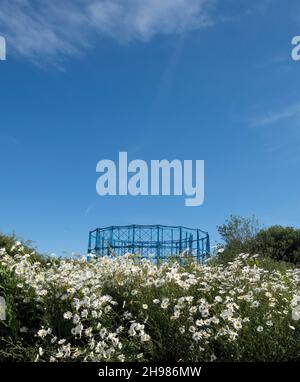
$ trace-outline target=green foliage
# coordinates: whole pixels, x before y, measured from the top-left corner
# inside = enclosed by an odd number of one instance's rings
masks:
[[[158,266],[132,255],[113,258],[102,258],[89,262],[74,260],[50,260],[45,264],[30,261],[19,245],[19,255],[8,257],[5,253],[0,256],[1,286],[8,303],[8,316],[6,321],[0,324],[2,332],[0,338],[0,360],[21,361],[114,361],[122,359],[128,361],[268,361],[298,361],[300,352],[300,319],[294,316],[294,309],[299,313],[300,306],[299,273],[297,269],[288,269],[284,264],[266,257],[239,255],[233,263],[225,265],[200,265],[190,260],[183,262],[165,262]]]
[[[0,295],[6,299],[6,321],[0,321],[0,361],[45,361],[120,360],[120,355],[129,361],[208,361],[299,361],[300,347],[300,319],[293,317],[295,308],[300,318],[299,270],[292,263],[299,263],[299,230],[277,226],[260,230],[256,218],[247,219],[232,216],[225,224],[219,227],[219,231],[226,244],[224,252],[216,259],[212,259],[206,266],[198,265],[189,258],[165,262],[158,265],[142,260],[137,256],[105,258],[88,262],[69,259],[49,259],[35,254],[29,244],[16,243],[16,237],[0,236],[6,250],[0,250]],[[110,355],[95,352],[95,344],[116,351]],[[259,253],[263,256],[237,255],[242,252]],[[140,329],[132,329],[133,323],[140,325]],[[104,328],[107,333],[103,338],[100,333]],[[117,347],[118,341],[122,342],[122,348]],[[141,340],[144,335],[150,338]]]
[[[22,327],[37,327],[41,322],[39,318],[43,313],[40,307],[30,299],[24,301],[24,297],[21,293],[21,287],[22,285],[18,280],[15,274],[0,263],[0,296],[4,297],[6,305],[6,317],[5,321],[0,321],[0,360],[18,360],[29,361],[31,352],[30,348],[34,349],[33,331],[22,333]],[[34,292],[32,288],[29,288],[28,296],[32,296]]]
[[[217,227],[219,234],[227,246],[231,246],[242,247],[246,246],[256,235],[259,231],[260,227],[257,217],[245,218],[238,216],[232,215],[226,220],[225,224],[221,225]]]
[[[253,250],[261,254],[271,258],[275,260],[289,262],[289,263],[298,264],[300,263],[300,229],[296,229],[292,227],[273,226],[269,228],[262,230],[256,235],[255,240],[253,244]]]
[[[245,253],[252,252],[253,247],[253,243],[258,232],[259,232],[260,226],[257,218],[253,216],[250,218],[244,218],[239,216],[231,215],[225,222],[225,223],[217,227],[218,232],[221,238],[225,244],[224,252],[219,255],[217,260],[221,263],[225,264],[232,260],[240,253]]]
[[[217,261],[225,264],[232,260],[240,253],[259,254],[273,260],[295,264],[300,264],[300,230],[292,227],[273,226],[269,228],[260,229],[258,221],[255,217],[249,218],[244,218],[237,216],[232,216],[222,225],[218,227],[218,231],[225,244],[224,251],[218,256]]]
[[[14,234],[10,235],[5,235],[0,233],[0,249],[4,248],[6,251],[6,253],[12,256],[18,253],[18,246],[16,246],[16,243],[21,243],[24,251],[24,254],[30,254],[31,256],[31,260],[34,261],[38,261],[42,263],[44,263],[47,261],[47,257],[39,254],[36,251],[33,247],[31,241],[24,241],[23,239],[19,238]]]
[[[10,270],[2,263],[0,263],[0,296],[4,298],[6,303],[6,321],[0,321],[0,360],[18,360],[29,361],[35,349],[32,333],[22,333],[22,329],[21,325],[28,327],[34,327],[40,324],[40,320],[41,312],[38,305],[29,300],[26,303],[20,292],[21,285],[18,281],[14,272]],[[9,256],[13,257],[18,254],[22,247],[23,256],[29,255],[31,264],[37,263],[45,265],[47,261],[47,257],[37,254],[29,241],[23,242],[14,235],[6,235],[0,234],[0,249],[5,251]],[[35,291],[31,290],[31,296]]]

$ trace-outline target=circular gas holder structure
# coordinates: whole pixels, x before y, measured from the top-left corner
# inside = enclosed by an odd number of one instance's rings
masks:
[[[131,253],[139,255],[143,258],[151,259],[155,261],[166,260],[173,257],[177,258],[192,257],[199,262],[203,262],[208,258],[210,251],[210,247],[209,234],[199,229],[195,229],[179,226],[151,225],[130,225],[126,226],[112,226],[104,228],[98,228],[89,232],[89,238],[88,253],[96,257],[107,256],[120,256],[126,253]]]

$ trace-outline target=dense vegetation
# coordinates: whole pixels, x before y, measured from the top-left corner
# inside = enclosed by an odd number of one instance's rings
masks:
[[[67,259],[50,259],[35,253],[30,243],[23,244],[14,237],[0,236],[0,298],[5,298],[5,320],[0,321],[0,360],[15,361],[208,361],[300,361],[300,299],[299,230],[292,228],[274,227],[262,229],[255,218],[247,219],[233,216],[218,229],[224,243],[218,256],[204,265],[200,265],[187,258],[178,262],[172,261],[157,266],[150,262],[128,254],[121,258],[107,257],[92,261]]]
[[[258,221],[255,217],[249,218],[244,218],[237,216],[232,216],[223,225],[218,226],[218,231],[224,243],[224,252],[220,255],[218,260],[225,263],[235,258],[236,254],[241,253],[259,254],[267,259],[275,260],[277,262],[285,262],[289,264],[300,264],[300,230],[292,227],[272,226],[268,228],[261,228]]]

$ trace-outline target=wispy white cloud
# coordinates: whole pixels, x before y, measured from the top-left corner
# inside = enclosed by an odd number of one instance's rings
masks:
[[[90,212],[94,209],[95,205],[94,204],[90,204],[86,209],[84,215],[84,216],[88,216]]]
[[[280,110],[272,111],[251,119],[250,124],[250,125],[254,127],[257,126],[263,126],[272,125],[281,122],[281,121],[289,119],[300,116],[300,102],[289,105]]]
[[[78,54],[93,44],[98,37],[108,37],[122,43],[127,43],[134,40],[147,41],[157,35],[179,34],[197,29],[205,28],[213,24],[212,9],[218,0],[67,0],[41,0],[37,1],[31,0],[1,0],[0,11],[0,33],[7,38],[9,52],[34,60],[48,59],[57,62],[64,57]]]

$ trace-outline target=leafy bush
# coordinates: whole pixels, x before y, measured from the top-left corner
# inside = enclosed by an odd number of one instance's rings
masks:
[[[21,239],[18,238],[15,234],[9,235],[5,235],[0,233],[0,248],[6,249],[5,250],[8,255],[12,255],[12,256],[18,253],[20,248],[18,247],[22,246],[22,250],[24,254],[30,254],[32,260],[36,260],[41,262],[45,262],[48,258],[39,254],[36,251],[32,246],[32,242],[30,241],[25,241]]]
[[[267,270],[258,256],[241,255],[228,265],[200,265],[189,260],[184,265],[176,262],[167,262],[158,267],[146,259],[139,261],[135,256],[127,255],[117,258],[104,257],[90,262],[75,260],[49,261],[45,264],[34,261],[19,248],[18,254],[9,257],[3,249],[0,259],[1,268],[5,273],[4,289],[7,297],[12,293],[18,297],[9,308],[13,311],[14,320],[0,323],[9,327],[1,342],[6,346],[0,352],[2,359],[27,359],[43,361],[112,361],[116,360],[173,361],[275,361],[300,360],[300,271],[296,269]]]
[[[259,232],[260,228],[258,220],[254,216],[250,218],[245,218],[238,216],[232,215],[226,220],[225,224],[218,226],[218,232],[223,240],[227,246],[232,246],[236,245],[236,249],[244,249],[247,244],[252,241],[257,234]]]
[[[256,235],[255,240],[253,244],[253,250],[261,254],[269,257],[275,260],[285,261],[296,264],[300,262],[300,230],[291,227],[273,226],[272,227],[262,230]]]
[[[218,254],[217,262],[225,264],[234,260],[238,253],[253,253],[253,245],[256,236],[260,229],[259,221],[254,216],[250,218],[246,218],[238,216],[232,215],[225,222],[225,223],[217,227],[218,232],[221,238],[224,243],[224,251]]]
[[[224,224],[218,227],[218,231],[225,245],[223,252],[218,255],[217,261],[220,263],[227,263],[235,258],[237,253],[247,253],[254,254],[258,253],[263,256],[278,261],[282,261],[294,264],[300,263],[300,229],[296,229],[291,227],[273,226],[266,229],[260,229],[259,224],[256,218],[244,218],[237,216],[231,216]]]

